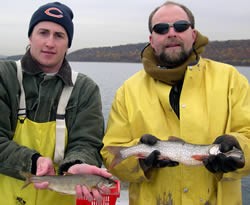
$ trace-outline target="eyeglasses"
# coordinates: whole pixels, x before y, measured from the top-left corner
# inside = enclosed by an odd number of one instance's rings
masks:
[[[154,25],[153,29],[152,30],[157,33],[160,34],[164,34],[168,33],[168,32],[171,26],[172,27],[173,27],[176,32],[183,32],[188,29],[191,25],[191,23],[188,23],[190,22],[183,20],[179,20],[181,21],[177,21],[173,23],[161,23]]]

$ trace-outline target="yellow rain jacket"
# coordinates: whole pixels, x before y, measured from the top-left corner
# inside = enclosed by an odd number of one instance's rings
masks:
[[[201,58],[197,65],[187,67],[186,71],[180,99],[180,119],[178,119],[169,102],[169,95],[172,87],[159,81],[155,80],[142,70],[137,73],[129,79],[118,89],[113,103],[105,136],[104,137],[104,147],[101,152],[103,157],[105,166],[108,168],[113,158],[112,154],[105,150],[105,146],[129,146],[136,145],[143,134],[151,134],[162,140],[167,140],[169,136],[177,136],[189,143],[200,144],[212,144],[217,137],[224,134],[229,134],[235,136],[239,142],[244,152],[246,164],[244,168],[237,170],[237,172],[224,174],[222,178],[217,175],[210,172],[203,166],[195,167],[180,165],[175,167],[155,168],[150,179],[146,178],[143,171],[140,167],[138,161],[135,157],[131,157],[123,161],[111,170],[111,173],[118,177],[122,180],[130,182],[129,191],[129,195],[130,205],[157,205],[202,205],[238,205],[242,204],[241,195],[241,178],[250,174],[250,94],[249,85],[247,79],[242,75],[232,66]]]

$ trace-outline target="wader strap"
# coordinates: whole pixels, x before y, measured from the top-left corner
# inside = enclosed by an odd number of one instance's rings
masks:
[[[56,140],[55,144],[54,161],[55,163],[59,163],[60,161],[64,159],[65,140],[66,134],[66,125],[65,118],[66,108],[73,89],[73,87],[65,86],[64,87],[60,97],[58,105],[56,121]],[[72,79],[73,85],[75,84],[77,77],[78,73],[73,71],[72,72]]]
[[[16,60],[17,70],[17,75],[21,91],[19,106],[18,115],[21,116],[26,117],[26,108],[25,95],[23,85],[23,74],[21,65],[21,61],[19,59],[17,62]]]

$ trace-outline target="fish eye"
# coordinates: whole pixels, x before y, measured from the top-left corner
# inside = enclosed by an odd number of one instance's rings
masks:
[[[209,150],[209,154],[212,155],[216,155],[220,153],[220,148],[219,150],[220,146],[219,145],[217,146],[212,146]]]

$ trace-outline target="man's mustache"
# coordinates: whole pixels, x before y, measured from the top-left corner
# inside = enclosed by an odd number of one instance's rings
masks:
[[[184,44],[182,43],[184,42],[178,39],[169,39],[165,41],[164,46],[167,47],[175,46],[179,46],[183,47]]]

